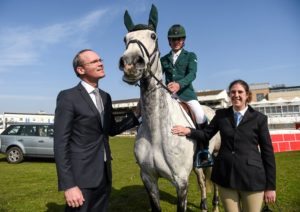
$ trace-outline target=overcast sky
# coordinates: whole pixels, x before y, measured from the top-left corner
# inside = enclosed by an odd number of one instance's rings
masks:
[[[0,0],[0,7],[0,112],[37,112],[41,110],[50,113],[54,113],[56,97],[59,91],[76,85],[80,81],[75,75],[72,68],[72,59],[80,49],[91,48],[98,52],[104,60],[106,77],[100,81],[100,87],[111,94],[113,100],[139,97],[139,87],[130,86],[121,81],[122,73],[118,68],[118,61],[124,50],[123,38],[126,33],[126,29],[123,23],[123,16],[126,9],[129,11],[134,23],[147,23],[152,2],[158,7],[158,28],[159,46],[162,56],[170,51],[167,40],[167,32],[170,26],[176,23],[182,24],[186,28],[187,36],[185,49],[196,53],[198,57],[198,69],[197,78],[193,84],[196,91],[218,89],[226,89],[229,83],[234,79],[241,78],[250,83],[270,83],[270,85],[284,84],[288,86],[300,85],[300,0],[191,0],[187,1],[177,0],[168,1],[124,0],[109,1],[105,0],[51,0],[46,1],[34,0]]]

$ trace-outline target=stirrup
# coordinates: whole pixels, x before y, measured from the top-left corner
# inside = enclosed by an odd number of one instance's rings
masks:
[[[214,162],[213,164],[213,159],[211,154],[206,148],[205,150],[201,150],[196,154],[196,158],[194,162],[194,167],[197,168],[204,168],[213,166]],[[208,156],[207,161],[203,161],[201,160],[201,156],[204,155],[204,154]]]

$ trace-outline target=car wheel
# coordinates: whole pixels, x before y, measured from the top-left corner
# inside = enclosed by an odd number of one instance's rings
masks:
[[[23,154],[22,150],[18,147],[14,147],[10,148],[7,152],[7,161],[10,163],[19,163],[23,161]]]

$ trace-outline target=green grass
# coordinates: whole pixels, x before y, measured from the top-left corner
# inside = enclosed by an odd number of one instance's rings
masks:
[[[50,159],[26,159],[22,164],[7,164],[5,156],[0,154],[0,212],[37,212],[41,211],[56,212],[64,211],[64,202],[63,193],[57,191],[57,181],[54,160]],[[111,138],[111,145],[113,157],[113,188],[110,203],[110,211],[129,212],[150,211],[148,198],[139,175],[139,168],[135,161],[133,153],[133,138],[117,138]],[[300,152],[276,153],[277,173],[277,199],[282,211],[300,211],[300,165]],[[175,189],[169,182],[161,178],[159,182],[161,205],[163,211],[176,211],[176,196]],[[188,197],[188,211],[199,211],[200,192],[197,186],[195,174],[193,172],[190,177],[190,181]],[[273,211],[278,211],[276,207],[272,207]],[[209,203],[211,200],[211,194],[209,194]]]

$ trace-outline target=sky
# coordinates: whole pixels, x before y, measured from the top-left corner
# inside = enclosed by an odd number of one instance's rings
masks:
[[[114,101],[139,97],[139,87],[131,86],[122,81],[122,73],[118,67],[118,61],[125,49],[123,39],[127,32],[123,22],[124,11],[128,10],[134,24],[147,24],[152,3],[157,6],[158,12],[158,20],[157,33],[159,41],[159,49],[162,56],[170,51],[167,39],[167,31],[172,24],[180,24],[185,27],[187,35],[184,49],[196,53],[198,60],[197,78],[193,81],[193,85],[196,91],[220,89],[226,89],[230,82],[236,79],[242,79],[250,83],[268,83],[272,86],[283,84],[287,86],[300,86],[300,0],[190,0],[186,1],[178,0],[110,0],[42,0],[0,0],[0,114],[4,112],[31,113],[42,111],[49,113],[54,113],[56,104],[56,98],[59,91],[78,85],[79,81],[72,68],[72,60],[76,53],[83,49],[90,48],[96,51],[104,61],[106,77],[100,80],[99,87],[109,93]]]

